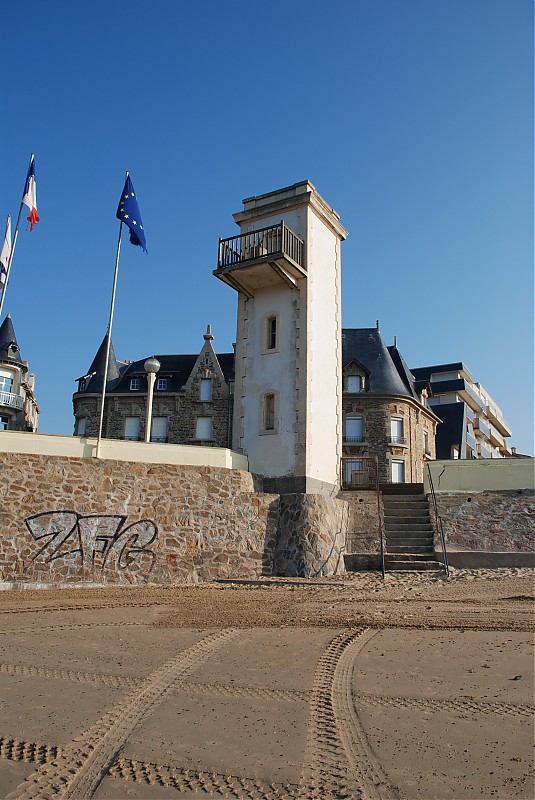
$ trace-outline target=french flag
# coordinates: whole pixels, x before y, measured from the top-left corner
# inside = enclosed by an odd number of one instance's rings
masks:
[[[25,192],[21,202],[29,208],[30,213],[27,219],[30,223],[30,231],[32,231],[35,225],[40,219],[37,212],[36,195],[35,167],[34,154],[32,154],[26,183]]]

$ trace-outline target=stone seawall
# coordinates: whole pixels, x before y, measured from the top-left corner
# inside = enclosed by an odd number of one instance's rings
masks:
[[[144,583],[176,584],[219,579],[252,579],[274,574],[307,576],[330,573],[343,568],[340,556],[344,540],[347,511],[345,502],[315,495],[282,496],[256,492],[252,474],[243,471],[209,467],[182,466],[35,455],[1,453],[0,458],[0,580],[49,584],[83,582],[123,584]]]
[[[439,513],[442,519],[447,546],[453,550],[533,552],[535,533],[535,491],[531,489],[497,490],[472,493],[440,493],[436,494]]]

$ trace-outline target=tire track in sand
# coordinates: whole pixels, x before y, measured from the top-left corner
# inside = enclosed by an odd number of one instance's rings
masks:
[[[103,776],[138,723],[161,702],[175,682],[185,677],[224,643],[238,635],[239,630],[228,630],[211,634],[184,651],[154,672],[140,687],[135,689],[111,711],[68,746],[58,752],[57,756],[30,775],[5,800],[49,800],[67,797],[71,800],[87,800],[92,797]]]

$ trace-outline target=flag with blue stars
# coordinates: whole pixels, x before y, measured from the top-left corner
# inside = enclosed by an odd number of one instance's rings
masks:
[[[130,242],[137,246],[141,246],[145,252],[147,252],[145,235],[138,204],[133,186],[128,173],[127,175],[124,187],[116,214],[117,218],[126,224],[130,231]]]

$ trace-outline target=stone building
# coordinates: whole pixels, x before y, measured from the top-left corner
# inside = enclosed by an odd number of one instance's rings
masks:
[[[28,362],[23,360],[21,354],[10,315],[8,315],[0,327],[0,430],[26,431],[33,432],[37,431],[39,408],[34,394],[35,376],[29,372]]]
[[[156,355],[159,366],[154,385],[150,441],[222,447],[229,447],[231,442],[232,408],[232,394],[234,378],[234,353],[215,354],[212,344],[213,338],[209,326],[199,355]],[[104,414],[103,437],[113,439],[146,440],[149,377],[145,368],[146,359],[129,362],[118,362],[111,344]],[[106,336],[86,374],[78,379],[78,389],[73,398],[75,421],[75,436],[97,436],[98,433],[107,344]]]
[[[427,459],[435,459],[435,433],[439,419],[427,405],[426,383],[418,384],[406,365],[396,345],[387,346],[384,342],[378,328],[342,329],[343,384],[342,391],[343,419],[343,450],[341,484],[345,488],[373,485],[377,469],[379,483],[422,483],[424,464]]]

